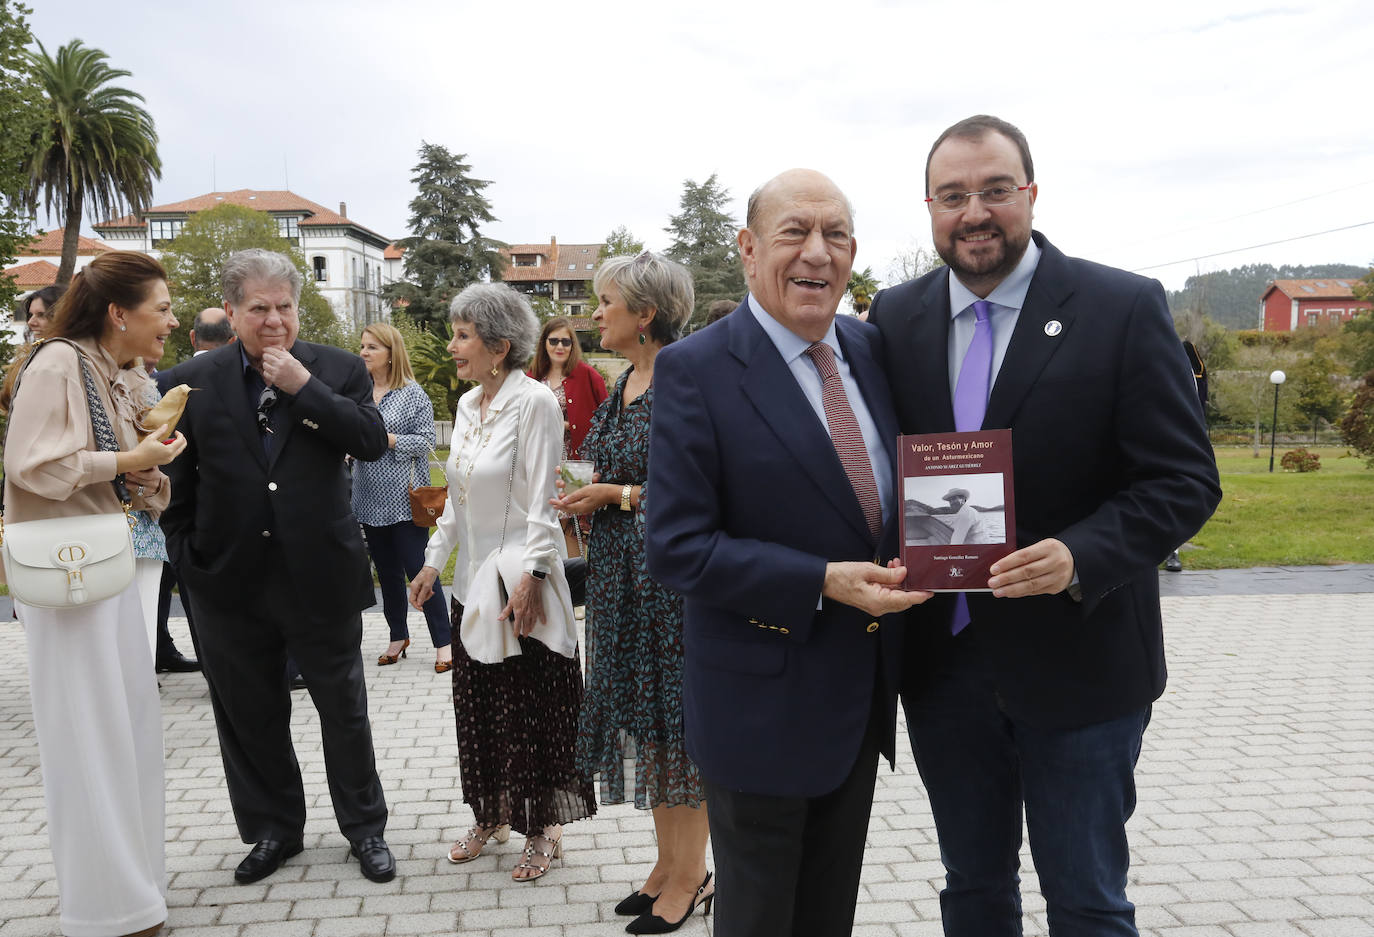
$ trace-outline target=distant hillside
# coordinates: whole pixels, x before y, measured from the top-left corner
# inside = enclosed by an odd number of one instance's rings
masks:
[[[1200,303],[1204,312],[1212,319],[1230,329],[1252,329],[1258,327],[1260,298],[1266,285],[1274,279],[1360,278],[1369,273],[1369,268],[1343,264],[1313,265],[1284,265],[1277,268],[1267,265],[1245,265],[1226,271],[1190,277],[1181,291],[1168,291],[1168,302],[1172,313],[1176,316]]]

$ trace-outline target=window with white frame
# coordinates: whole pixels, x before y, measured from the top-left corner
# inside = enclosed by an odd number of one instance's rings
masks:
[[[277,217],[278,236],[296,243],[299,239],[299,218],[294,217]]]

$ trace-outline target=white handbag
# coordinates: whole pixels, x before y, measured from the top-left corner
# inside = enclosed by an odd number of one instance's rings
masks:
[[[129,522],[125,514],[121,512],[45,519],[8,524],[3,527],[3,564],[11,596],[24,605],[46,608],[62,608],[89,605],[119,594],[133,581],[135,565]]]
[[[112,482],[123,510],[119,512],[40,519],[6,524],[0,516],[0,553],[10,594],[18,603],[43,608],[65,608],[89,605],[117,595],[133,582],[135,567],[129,506],[131,500],[121,473]],[[94,433],[100,451],[118,451],[118,443],[98,395],[93,376],[80,347],[65,339],[51,339],[69,344],[78,352]],[[45,342],[39,341],[24,364],[25,369]]]

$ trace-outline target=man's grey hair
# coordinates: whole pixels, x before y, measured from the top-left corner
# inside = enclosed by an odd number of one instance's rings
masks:
[[[510,341],[510,348],[501,365],[508,372],[526,366],[533,355],[539,332],[539,324],[527,298],[504,284],[471,284],[455,296],[450,305],[450,322],[469,322],[487,349],[499,353],[502,340]]]
[[[246,284],[255,281],[289,284],[295,301],[298,305],[303,285],[303,279],[299,271],[287,255],[259,248],[253,248],[232,253],[224,263],[221,275],[222,292],[225,299],[231,306],[237,307],[244,302]]]
[[[202,310],[196,314],[192,328],[196,350],[208,350],[225,345],[233,339],[235,333],[229,319],[222,310],[213,307]],[[205,317],[207,313],[219,313],[219,318],[212,321],[206,321]]]

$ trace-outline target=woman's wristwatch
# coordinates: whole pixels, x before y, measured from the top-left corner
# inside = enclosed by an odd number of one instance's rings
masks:
[[[620,502],[620,510],[627,512],[632,511],[631,498],[633,485],[627,484],[622,487]]]
[[[538,569],[531,570],[530,575],[535,579],[541,581],[545,580],[547,576],[547,571]]]

